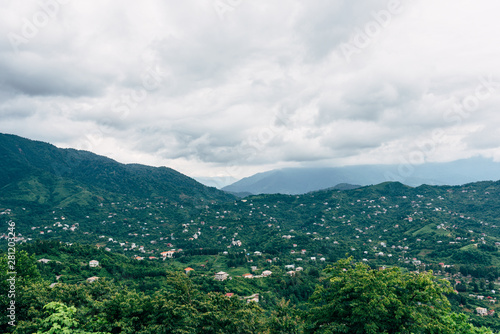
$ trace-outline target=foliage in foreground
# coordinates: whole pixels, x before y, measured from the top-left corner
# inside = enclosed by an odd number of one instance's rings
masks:
[[[450,304],[445,294],[453,292],[447,280],[436,280],[430,272],[418,273],[404,273],[398,268],[393,268],[381,270],[374,270],[362,263],[352,263],[352,258],[340,260],[326,270],[331,274],[329,287],[318,287],[311,298],[311,307],[306,316],[306,333],[441,333],[492,333],[487,328],[478,329],[469,324],[464,316],[453,314],[450,310]]]
[[[299,310],[288,301],[282,299],[273,308],[266,310],[254,302],[249,303],[236,297],[229,297],[217,292],[202,292],[200,287],[184,274],[168,273],[168,284],[159,290],[149,293],[140,292],[106,279],[91,283],[73,284],[59,284],[51,288],[37,273],[34,259],[21,251],[18,269],[27,275],[25,280],[20,280],[16,292],[16,309],[17,323],[16,327],[8,326],[3,318],[0,327],[1,331],[21,334],[72,333],[266,333],[441,333],[467,333],[488,334],[492,331],[472,326],[465,315],[452,313],[446,294],[452,292],[448,282],[436,280],[431,273],[406,273],[397,268],[382,270],[373,270],[364,264],[352,263],[352,258],[340,260],[327,269],[329,276],[327,284],[318,285],[306,310]],[[5,261],[1,260],[0,273],[6,273]],[[3,297],[6,291],[0,291]]]
[[[79,329],[78,330],[79,323],[74,319],[74,315],[76,312],[76,308],[73,306],[69,307],[62,303],[58,302],[51,302],[43,307],[51,314],[47,318],[42,321],[42,326],[44,331],[40,330],[35,333],[38,334],[90,334],[92,333]],[[96,334],[110,334],[108,333],[96,332],[92,332]]]

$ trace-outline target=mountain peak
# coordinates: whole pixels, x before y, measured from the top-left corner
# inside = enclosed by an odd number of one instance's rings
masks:
[[[64,180],[65,187],[72,188],[64,190],[70,193],[77,191],[74,187],[79,187],[80,191],[86,191],[100,195],[108,193],[141,197],[163,197],[174,201],[197,200],[231,200],[233,196],[211,187],[204,186],[193,179],[170,168],[164,167],[154,167],[138,164],[121,164],[112,159],[89,152],[72,149],[62,149],[50,144],[31,140],[12,135],[0,134],[0,188],[11,191],[10,195],[18,199],[29,198],[33,196],[26,197],[23,193],[27,191],[41,192],[40,197],[45,201],[53,197],[54,186]],[[37,184],[37,189],[28,189],[28,184]],[[4,198],[10,193],[4,191]]]

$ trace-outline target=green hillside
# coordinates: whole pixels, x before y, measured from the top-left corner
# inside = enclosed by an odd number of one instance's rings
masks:
[[[347,329],[334,317],[326,325],[318,316],[326,306],[332,307],[346,298],[330,285],[339,283],[338,289],[366,290],[362,277],[392,281],[396,287],[406,284],[421,284],[422,291],[441,291],[433,296],[443,304],[434,306],[444,313],[408,308],[406,315],[430,312],[429,323],[439,322],[440,333],[454,333],[441,328],[455,328],[456,321],[469,328],[461,314],[467,315],[472,323],[500,330],[496,292],[500,290],[500,214],[500,182],[480,182],[457,186],[430,186],[410,187],[395,181],[351,189],[331,189],[300,195],[261,195],[238,198],[204,186],[170,169],[124,164],[87,152],[59,149],[51,145],[8,135],[0,135],[0,224],[6,228],[0,235],[1,240],[15,242],[17,247],[48,263],[36,263],[26,257],[18,264],[33,262],[19,273],[37,279],[23,281],[19,299],[20,317],[25,323],[14,333],[29,333],[42,324],[44,305],[56,300],[76,307],[79,321],[90,319],[85,328],[116,333],[196,332],[223,333],[222,328],[243,328],[239,318],[253,324],[241,333],[319,333],[324,325]],[[401,301],[392,295],[382,297],[386,291],[380,287],[376,294],[360,294],[358,298],[371,298],[372,304],[384,297],[396,306]],[[181,291],[194,291],[190,312],[175,313],[186,299]],[[261,297],[258,305],[246,304],[245,298],[257,294]],[[215,274],[222,271],[232,278],[221,282],[214,280]],[[102,280],[95,285],[86,282],[93,275]],[[119,311],[124,303],[133,303],[128,312]],[[217,322],[208,309],[220,309]],[[346,273],[335,271],[339,265],[351,268]],[[89,260],[99,260],[100,267],[89,267]],[[488,310],[488,315],[478,316],[476,308]],[[394,317],[375,313],[374,318],[384,319]],[[180,273],[188,267],[193,269],[187,277]],[[4,252],[0,265],[7,266],[7,256]],[[0,294],[0,303],[6,303],[5,291]],[[235,294],[239,299],[227,299],[226,293]],[[219,330],[210,327],[210,323],[219,323]],[[267,271],[273,273],[269,278],[262,275]],[[48,286],[60,282],[54,290]],[[180,291],[170,288],[184,285]],[[191,328],[185,321],[198,325]],[[353,317],[352,326],[359,325]],[[6,252],[8,243],[1,244]],[[155,309],[169,311],[155,313]],[[382,273],[374,272],[394,268]]]
[[[182,202],[205,200],[230,200],[232,196],[214,188],[206,187],[188,177],[169,168],[163,167],[158,168],[135,164],[121,164],[111,159],[88,152],[69,149],[61,149],[46,143],[28,140],[14,135],[0,134],[0,187],[1,193],[0,201],[5,203],[13,200],[28,203],[34,201],[41,204],[48,204],[56,206],[65,206],[71,203],[85,205],[100,198],[117,198],[127,196],[142,198],[150,198],[159,197]]]

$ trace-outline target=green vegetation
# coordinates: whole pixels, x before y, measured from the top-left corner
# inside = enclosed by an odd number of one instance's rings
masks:
[[[157,168],[135,164],[121,164],[111,159],[93,154],[89,152],[70,149],[60,149],[50,144],[34,141],[11,135],[0,134],[0,168],[2,172],[0,178],[0,201],[13,204],[22,202],[63,207],[73,204],[84,206],[97,203],[104,198],[121,198],[125,195],[142,198],[157,197],[194,204],[202,200],[229,200],[235,198],[217,189],[203,186],[187,176],[165,167]]]
[[[69,307],[62,303],[56,302],[50,302],[43,307],[51,313],[46,319],[42,320],[41,325],[45,330],[43,332],[40,330],[35,333],[38,334],[56,334],[60,333],[65,334],[86,334],[97,333],[108,334],[110,333],[94,332],[89,332],[82,330],[78,329],[79,325],[77,321],[73,318],[76,312],[76,308],[73,306]]]
[[[382,270],[373,270],[363,263],[352,264],[352,258],[339,261],[326,271],[331,274],[329,287],[318,287],[311,298],[313,306],[309,312],[306,324],[306,333],[444,333],[469,333],[473,331],[479,333],[492,333],[486,328],[477,329],[468,323],[465,318],[450,313],[451,309],[446,294],[453,293],[448,280],[436,280],[431,273],[404,273],[398,268],[393,268]]]
[[[8,326],[5,316],[0,323],[2,332],[32,333],[63,325],[56,319],[64,319],[68,331],[123,333],[257,333],[347,332],[488,333],[482,326],[500,331],[498,293],[500,283],[499,232],[500,182],[483,182],[451,187],[409,187],[393,182],[347,190],[330,189],[298,196],[280,195],[259,195],[239,199],[212,188],[205,187],[174,171],[164,168],[120,164],[87,152],[58,149],[48,144],[32,142],[13,136],[0,135],[0,225],[6,227],[0,238],[8,241],[9,226],[16,237],[16,305],[17,327]],[[5,254],[0,259],[0,308],[7,308],[7,259]],[[229,278],[218,282],[213,276],[222,270]],[[98,265],[90,266],[90,260],[98,261]]]
[[[142,262],[128,262],[122,256],[109,253],[110,261],[122,262],[126,271],[116,278],[101,277],[93,282],[61,283],[49,286],[48,273],[39,274],[34,257],[22,251],[18,254],[22,260],[17,269],[27,277],[16,286],[16,326],[9,326],[4,316],[0,325],[0,330],[6,333],[371,333],[493,333],[489,329],[474,327],[465,316],[451,312],[451,305],[446,296],[453,291],[447,281],[435,279],[430,273],[412,274],[398,269],[374,270],[361,263],[354,263],[351,258],[340,260],[324,270],[325,276],[312,272],[289,276],[281,272],[268,278],[254,279],[235,278],[223,282],[201,275],[187,275],[165,269],[160,275],[160,265],[150,265],[159,270],[145,270],[141,277],[129,277],[127,273],[144,267]],[[78,275],[78,269],[70,266],[85,248],[78,246],[71,252],[61,246],[52,253],[60,258],[73,254],[60,264],[62,270],[69,270],[68,275]],[[305,286],[311,289],[302,300],[284,297],[286,286]],[[245,295],[227,294],[228,290],[245,292],[246,288],[260,291],[258,303],[246,301]],[[38,243],[35,249],[43,250],[55,244]],[[1,272],[6,272],[5,258],[3,254]],[[94,249],[89,252],[99,256],[100,250]],[[3,285],[1,295],[5,296],[6,291]],[[40,269],[47,264],[38,263]],[[155,282],[160,284],[153,288]]]

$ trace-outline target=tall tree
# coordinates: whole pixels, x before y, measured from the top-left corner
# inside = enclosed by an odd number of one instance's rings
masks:
[[[374,270],[362,263],[353,263],[352,258],[348,258],[337,262],[326,270],[331,274],[328,287],[318,287],[310,300],[311,306],[306,319],[305,333],[451,333],[446,326],[454,319],[446,318],[450,313],[450,303],[444,294],[453,292],[448,281],[435,279],[431,273],[404,273],[398,268],[393,268],[382,270]]]
[[[98,332],[89,332],[79,329],[78,330],[79,325],[77,320],[74,319],[76,309],[73,305],[69,307],[62,303],[56,302],[51,302],[43,307],[50,313],[42,322],[43,331],[39,330],[36,334],[93,334],[91,333],[100,334],[108,334],[110,333]]]

